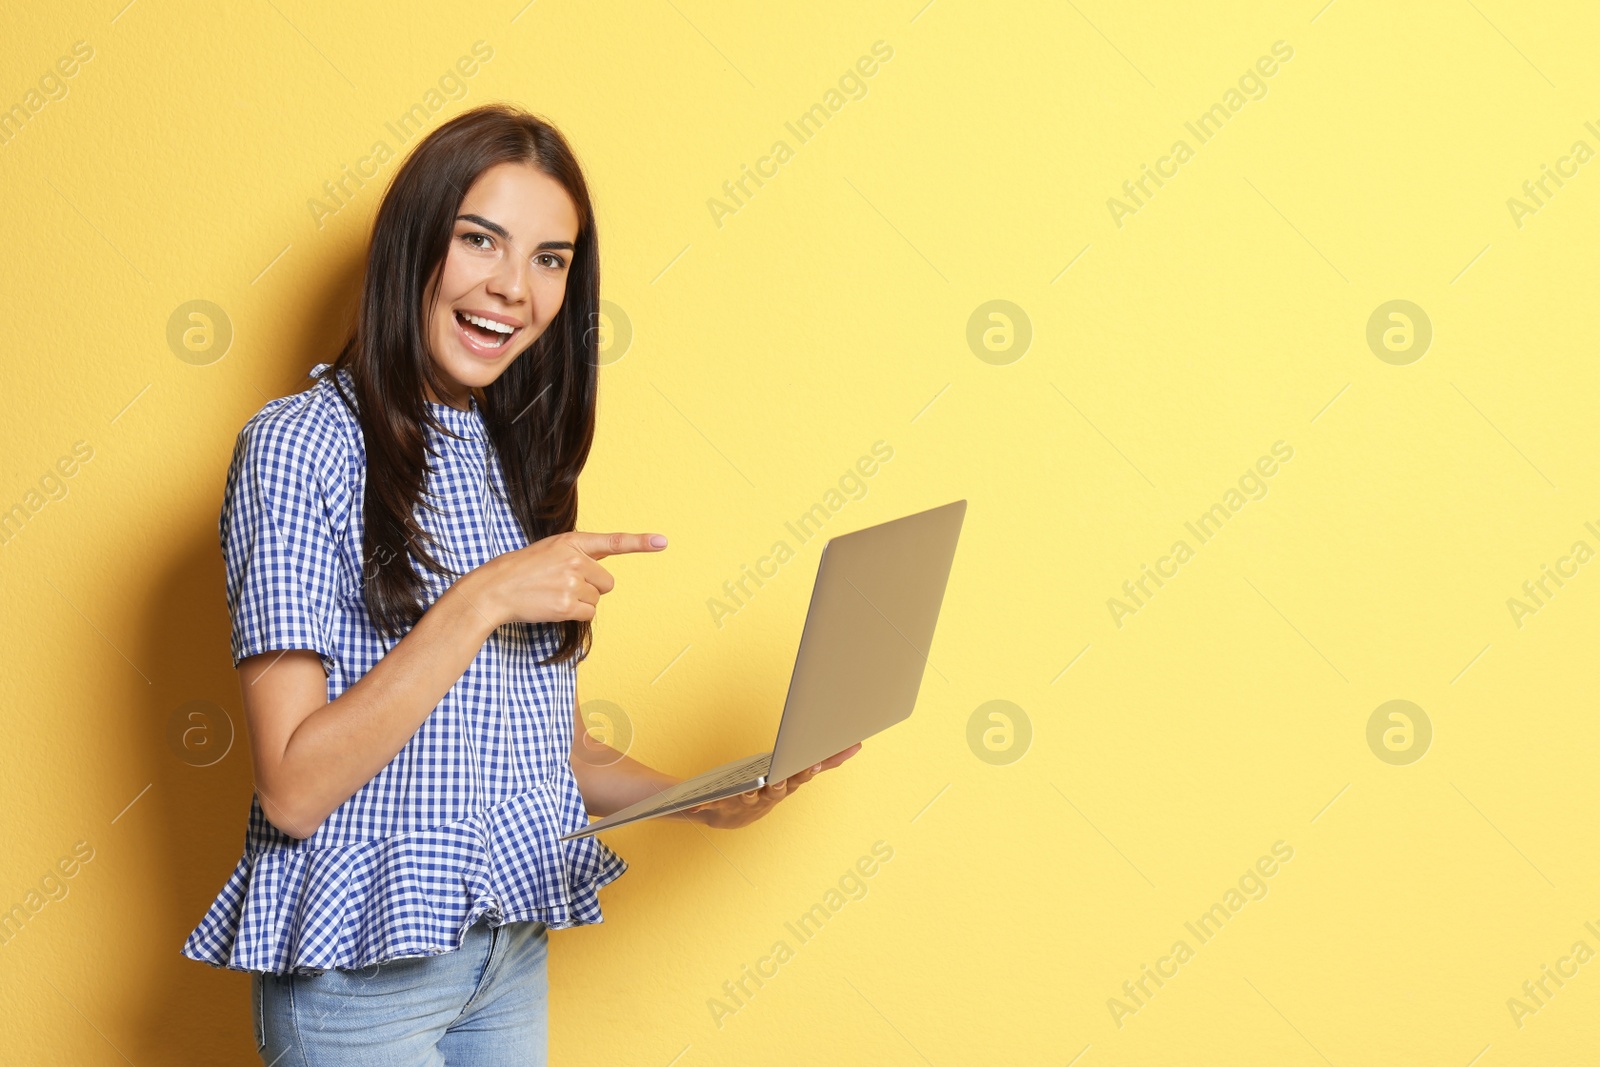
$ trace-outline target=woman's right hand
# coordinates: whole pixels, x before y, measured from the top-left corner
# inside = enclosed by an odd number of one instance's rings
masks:
[[[477,588],[471,599],[498,625],[510,622],[590,621],[595,617],[599,597],[614,588],[614,577],[596,561],[611,555],[640,552],[657,552],[666,547],[666,537],[656,534],[605,533],[574,531],[546,537],[524,548],[499,555],[471,572]]]

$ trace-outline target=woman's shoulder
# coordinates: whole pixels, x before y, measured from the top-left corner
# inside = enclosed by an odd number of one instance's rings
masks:
[[[362,438],[358,419],[341,394],[339,383],[328,364],[317,364],[310,373],[315,381],[302,391],[267,402],[248,419],[238,434],[239,450],[253,452],[257,457],[287,464],[311,466],[323,475],[339,473],[361,460]],[[348,372],[340,372],[346,391],[349,395]]]
[[[359,501],[365,469],[365,456],[359,420],[340,394],[339,383],[328,364],[317,364],[312,370],[313,383],[302,391],[269,401],[247,420],[236,438],[231,485],[247,470],[255,483],[277,485],[280,491],[320,494],[328,513],[341,528],[353,502]],[[346,391],[355,402],[348,386],[348,372],[341,372]]]

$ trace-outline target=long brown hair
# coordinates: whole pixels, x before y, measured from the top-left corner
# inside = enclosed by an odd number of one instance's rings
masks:
[[[428,328],[439,287],[427,283],[445,258],[464,193],[485,169],[507,161],[532,165],[561,184],[577,209],[579,224],[562,306],[545,331],[484,392],[483,418],[500,460],[512,509],[529,542],[575,529],[578,503],[577,482],[593,441],[598,365],[599,258],[594,214],[583,172],[562,134],[546,121],[510,104],[489,104],[461,114],[430,133],[402,163],[386,191],[374,223],[355,327],[332,367],[335,383],[342,368],[349,371],[355,399],[340,394],[359,418],[365,442],[367,475],[364,504],[363,587],[368,616],[382,633],[393,638],[420,619],[422,580],[411,561],[452,579],[460,576],[434,559],[425,545],[434,541],[413,519],[413,510],[422,497],[426,460],[424,424],[448,434],[427,404],[423,384],[445,395],[429,355]],[[559,621],[561,643],[546,664],[588,653],[592,637],[588,621]]]

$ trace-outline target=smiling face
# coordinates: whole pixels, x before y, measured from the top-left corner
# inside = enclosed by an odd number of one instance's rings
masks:
[[[439,290],[428,325],[432,361],[449,394],[441,397],[428,390],[429,398],[465,410],[470,392],[490,385],[544,332],[563,304],[579,223],[577,207],[559,182],[527,163],[502,163],[485,170],[468,190],[458,210],[446,258],[430,280],[439,279]]]

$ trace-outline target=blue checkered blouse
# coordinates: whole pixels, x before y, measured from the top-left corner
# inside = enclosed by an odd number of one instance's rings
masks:
[[[535,919],[558,929],[603,921],[597,891],[626,871],[627,863],[593,837],[561,842],[558,835],[587,824],[586,811],[568,762],[572,738],[576,664],[538,665],[560,642],[555,624],[510,623],[497,629],[465,672],[395,758],[302,841],[289,837],[266,819],[258,796],[253,796],[241,859],[181,953],[222,968],[279,973],[360,967],[401,957],[431,956],[460,948],[466,930],[483,915],[495,924]],[[219,523],[235,662],[270,649],[312,649],[323,659],[330,702],[350,687],[394,645],[370,624],[361,594],[365,455],[360,424],[341,400],[328,364],[318,364],[306,391],[269,402],[247,422],[236,441]],[[430,401],[431,410],[456,437],[426,430],[431,456],[423,490],[439,513],[418,505],[414,518],[437,539],[435,559],[461,573],[528,542],[508,504],[503,476],[475,401],[468,412]],[[425,604],[431,604],[450,582],[421,567]]]

